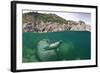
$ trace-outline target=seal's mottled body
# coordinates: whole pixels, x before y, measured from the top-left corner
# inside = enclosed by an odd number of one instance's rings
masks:
[[[40,60],[43,61],[54,61],[58,60],[58,56],[56,51],[58,48],[61,42],[59,41],[60,42],[56,42],[51,44],[47,41],[49,40],[44,39],[40,41],[39,42],[37,46],[37,54]]]

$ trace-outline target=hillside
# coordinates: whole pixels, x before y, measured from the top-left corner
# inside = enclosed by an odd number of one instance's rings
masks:
[[[23,13],[22,17],[23,16],[22,22],[23,24],[23,32],[50,32],[65,31],[90,31],[91,30],[90,27],[91,29],[90,25],[86,25],[84,21],[78,21],[78,22],[70,20],[66,20],[63,18],[55,14],[51,14],[41,13],[34,12],[31,12],[27,13]]]

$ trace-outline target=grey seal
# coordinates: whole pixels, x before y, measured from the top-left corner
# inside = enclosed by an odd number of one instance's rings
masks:
[[[41,62],[42,61],[54,61],[58,60],[57,49],[58,51],[60,44],[63,42],[61,40],[56,42],[50,43],[48,39],[43,39],[39,41],[37,45],[37,55]]]

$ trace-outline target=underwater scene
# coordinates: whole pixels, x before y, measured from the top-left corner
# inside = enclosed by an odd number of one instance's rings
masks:
[[[54,32],[44,33],[40,33],[24,32],[23,35],[23,56],[22,60],[24,63],[27,62],[36,62],[51,61],[60,61],[67,60],[65,61],[70,60],[84,60],[91,59],[91,43],[90,45],[91,41],[90,42],[91,38],[91,33],[87,31],[77,31],[73,32],[75,31],[71,32],[70,31],[68,32]]]
[[[65,12],[65,11],[60,12],[54,11],[56,12],[48,11],[31,11],[23,10],[22,15],[22,50],[22,63],[39,62],[59,61],[64,61],[81,60],[86,60],[91,59],[91,14],[89,13],[70,12]]]

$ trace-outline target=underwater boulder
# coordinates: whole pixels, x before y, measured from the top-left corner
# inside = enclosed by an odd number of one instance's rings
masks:
[[[67,43],[62,43],[60,47],[59,48],[59,58],[62,60],[75,60],[76,58],[77,53],[75,51],[74,44],[71,42],[65,42]]]

